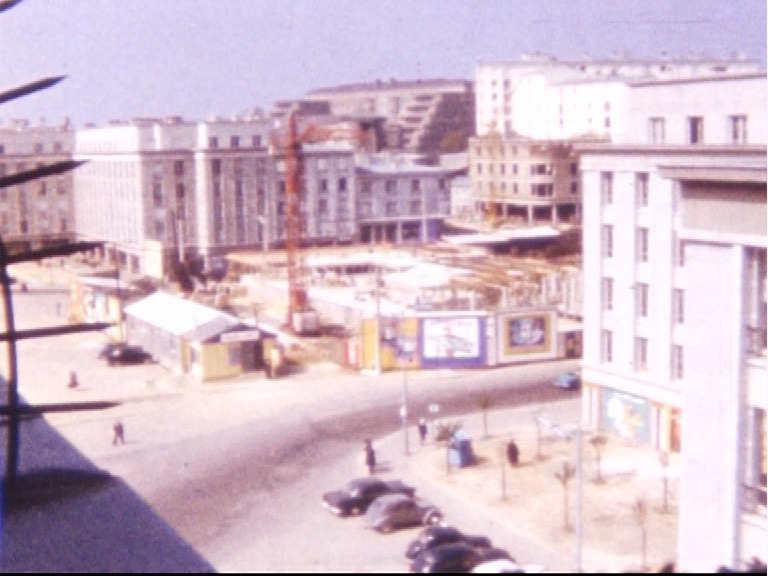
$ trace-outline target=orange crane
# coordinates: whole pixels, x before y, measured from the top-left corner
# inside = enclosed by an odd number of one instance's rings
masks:
[[[303,158],[302,143],[317,143],[330,140],[343,140],[350,139],[349,135],[329,127],[310,124],[299,134],[297,123],[296,111],[290,111],[287,121],[287,131],[281,145],[285,163],[285,243],[287,262],[288,290],[288,312],[287,325],[289,330],[296,334],[316,334],[319,330],[319,319],[316,311],[311,308],[306,285],[306,277],[302,247],[303,224],[301,211]],[[365,137],[359,130],[352,135],[353,140],[359,144]]]

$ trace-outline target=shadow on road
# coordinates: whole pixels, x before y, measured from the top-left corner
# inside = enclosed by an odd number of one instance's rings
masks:
[[[0,573],[35,572],[214,572],[212,566],[193,549],[122,480],[94,466],[42,418],[22,420],[19,472],[13,486],[4,486]],[[0,424],[0,445],[4,470],[6,454],[7,421]]]

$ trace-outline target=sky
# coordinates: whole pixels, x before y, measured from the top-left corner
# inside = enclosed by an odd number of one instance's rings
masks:
[[[268,111],[275,100],[300,98],[313,89],[362,82],[444,78],[473,80],[477,63],[482,60],[516,60],[525,52],[543,52],[559,58],[630,56],[642,57],[702,55],[725,58],[739,53],[766,65],[766,0],[217,0],[27,0],[0,15],[0,89],[13,87],[42,77],[64,75],[68,78],[52,88],[0,106],[0,123],[19,117],[54,125],[68,118],[77,126],[138,117],[182,116],[191,120],[240,114],[257,107]]]

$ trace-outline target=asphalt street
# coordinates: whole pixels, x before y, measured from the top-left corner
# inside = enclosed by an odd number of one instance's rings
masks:
[[[363,438],[372,437],[378,448],[382,474],[403,475],[415,482],[425,481],[409,471],[402,454],[400,410],[403,394],[404,374],[360,375],[322,364],[286,379],[268,380],[260,376],[224,383],[198,384],[158,366],[108,367],[94,357],[105,337],[97,333],[22,342],[19,346],[21,394],[29,402],[55,402],[81,400],[119,400],[120,406],[108,410],[46,416],[46,421],[91,464],[121,480],[159,518],[216,571],[314,572],[403,571],[408,567],[401,554],[413,534],[408,531],[382,538],[352,523],[332,517],[320,507],[320,494],[362,473],[361,452]],[[493,410],[551,402],[568,397],[550,385],[555,373],[574,366],[576,362],[555,362],[484,371],[436,371],[407,374],[408,414],[429,416],[428,405],[439,405],[438,419],[478,416],[481,399],[489,398]],[[16,297],[18,328],[57,324],[66,298],[65,292],[43,283]],[[499,530],[499,526],[462,502],[451,504],[449,494],[439,494],[440,504],[459,515],[470,529]],[[126,445],[112,446],[112,424],[117,418],[125,424]],[[70,371],[76,371],[81,385],[75,391],[66,387]],[[532,549],[522,552],[526,562],[542,563]],[[130,561],[123,559],[120,567],[131,569]],[[24,465],[30,463],[28,452],[23,452]],[[122,526],[129,533],[141,526]],[[57,566],[37,566],[41,569],[57,570]],[[86,561],[79,567],[91,571]]]

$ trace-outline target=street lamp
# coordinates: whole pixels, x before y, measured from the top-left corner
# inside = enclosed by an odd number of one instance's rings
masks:
[[[400,414],[402,421],[404,441],[404,454],[409,456],[408,423],[408,384],[406,364],[412,360],[415,344],[414,340],[409,338],[398,339],[398,345],[397,349],[399,358],[401,363],[402,379],[402,404],[400,410]]]

